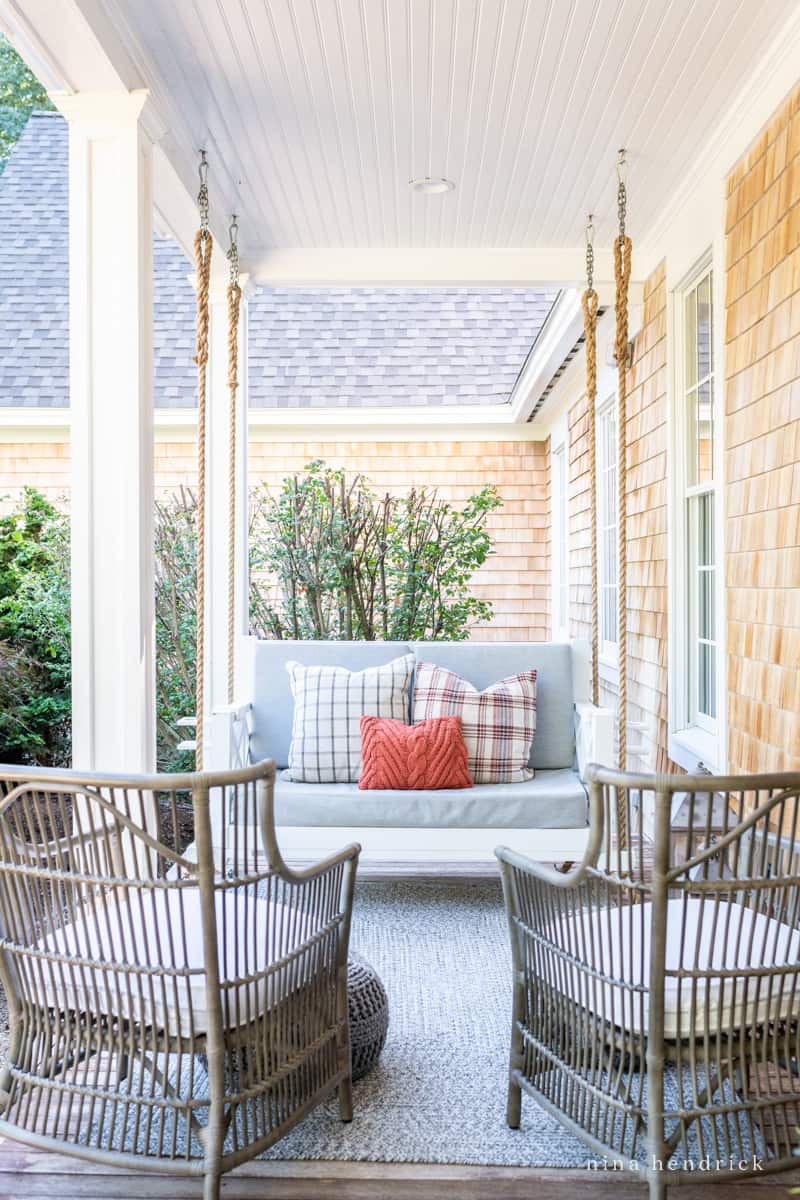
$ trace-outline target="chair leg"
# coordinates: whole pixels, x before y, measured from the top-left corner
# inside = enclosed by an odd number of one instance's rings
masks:
[[[352,1077],[348,1075],[340,1084],[338,1088],[338,1095],[340,1119],[344,1122],[352,1121],[353,1115]]]
[[[506,1117],[508,1127],[512,1129],[519,1129],[521,1122],[521,1087],[513,1078],[509,1078]]]
[[[651,1175],[649,1185],[649,1200],[666,1200],[667,1192],[667,1181],[662,1170]]]
[[[203,1200],[220,1200],[220,1189],[221,1175],[218,1170],[213,1172],[207,1172],[204,1177]]]
[[[514,1010],[512,1020],[511,1043],[509,1061],[509,1076],[506,1118],[508,1127],[512,1129],[519,1129],[521,1121],[521,1087],[517,1079],[516,1072],[522,1070],[523,1064],[523,1037],[521,1027],[522,999],[521,990],[517,984],[514,991]]]

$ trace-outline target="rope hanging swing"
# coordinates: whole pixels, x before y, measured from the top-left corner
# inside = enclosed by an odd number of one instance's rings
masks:
[[[241,299],[241,289],[239,281],[238,225],[235,213],[230,228],[230,245],[227,254],[230,275],[227,295],[228,307],[228,366],[229,410],[229,459],[228,534],[227,621],[227,702],[232,705],[234,698],[235,671],[234,664],[235,618],[236,522],[237,430],[238,348],[238,334]]]
[[[210,278],[213,242],[209,227],[208,164],[203,150],[199,167],[200,185],[197,202],[200,218],[200,225],[195,238],[195,251],[197,294],[196,361],[198,376],[198,431],[197,550],[196,603],[197,621],[196,644],[196,742],[195,761],[197,770],[203,769],[203,716],[205,708],[205,593],[206,575],[205,566],[207,388],[210,311]]]
[[[619,680],[618,766],[625,771],[627,764],[627,679],[628,657],[627,618],[627,383],[629,344],[628,305],[632,242],[626,233],[627,193],[625,178],[626,154],[620,149],[617,164],[617,200],[619,231],[614,243],[615,303],[615,355],[618,377],[618,632]],[[593,285],[594,276],[593,217],[589,214],[586,230],[586,273],[587,285],[582,297],[586,359],[586,380],[590,490],[591,602],[591,689],[593,704],[599,704],[599,612],[596,411],[597,383],[597,332],[598,296]],[[628,846],[627,806],[622,801],[617,808],[619,847]]]
[[[615,340],[615,354],[618,377],[618,631],[619,677],[618,705],[619,709],[618,764],[622,771],[627,767],[627,693],[628,653],[627,620],[627,381],[629,349],[628,304],[632,243],[626,232],[627,191],[625,179],[626,161],[625,150],[619,150],[617,172],[618,181],[617,198],[619,232],[614,244],[615,300],[616,335]]]
[[[586,389],[587,393],[590,487],[591,600],[591,643],[592,647],[591,674],[592,702],[596,707],[599,703],[599,601],[598,572],[598,522],[596,444],[597,346],[596,334],[598,307],[598,296],[593,286],[594,264],[593,236],[594,232],[593,219],[591,213],[588,218],[586,232],[586,264],[587,286],[582,298],[586,357]]]
[[[198,417],[197,558],[196,607],[197,616],[196,649],[196,770],[203,769],[203,716],[205,708],[206,490],[207,423],[207,391],[210,315],[210,279],[213,244],[209,226],[208,166],[205,152],[201,152],[199,171],[200,187],[197,199],[200,221],[195,240],[195,253],[197,284],[197,334],[195,359],[198,375]],[[234,213],[230,227],[230,245],[226,256],[229,263],[229,283],[227,293],[228,336],[229,446],[227,568],[227,701],[233,703],[235,680],[234,654],[235,634],[236,505],[237,445],[238,335],[241,300],[241,290],[239,278],[238,223]]]

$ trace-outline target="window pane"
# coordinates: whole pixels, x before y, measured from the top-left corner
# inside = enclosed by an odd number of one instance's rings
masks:
[[[699,638],[715,641],[714,607],[715,595],[715,578],[713,570],[701,570],[699,574],[698,634]]]
[[[712,719],[716,718],[716,647],[701,643],[699,647],[698,700],[698,708],[700,713]]]
[[[711,382],[707,379],[693,394],[695,457],[695,483],[710,482],[713,478],[714,438],[713,415],[713,407],[711,391]]]
[[[703,566],[714,565],[714,533],[713,510],[713,493],[707,493],[697,497],[698,526],[697,533],[697,543],[698,565]]]
[[[712,342],[711,329],[712,325],[711,296],[711,275],[709,274],[700,283],[696,291],[696,325],[697,355],[696,378],[703,379],[709,376],[713,368],[712,357]]]
[[[694,387],[697,381],[697,298],[696,291],[692,290],[685,298],[685,370],[686,374],[685,385],[688,388]]]

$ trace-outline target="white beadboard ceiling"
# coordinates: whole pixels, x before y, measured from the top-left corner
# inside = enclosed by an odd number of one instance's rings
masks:
[[[797,3],[793,0],[434,0],[113,0],[136,47],[132,52],[157,93],[166,91],[185,118],[197,145],[207,147],[215,181],[237,207],[251,254],[260,247],[559,247],[580,243],[587,209],[596,211],[599,240],[613,236],[615,150],[629,147],[632,230],[646,228],[731,100],[749,67]],[[456,182],[455,192],[433,197],[411,193],[408,179],[441,174]]]
[[[595,211],[598,242],[609,243],[616,218],[614,161],[619,145],[629,148],[630,232],[641,237],[694,160],[768,43],[796,8],[795,0],[170,0],[104,0],[102,7],[165,116],[180,114],[182,138],[208,150],[212,190],[240,215],[242,243],[252,264],[272,248],[554,248],[580,245],[587,211]],[[421,175],[444,176],[455,182],[454,192],[434,197],[411,193],[408,180]]]

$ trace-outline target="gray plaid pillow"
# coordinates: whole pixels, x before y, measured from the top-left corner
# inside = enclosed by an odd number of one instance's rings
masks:
[[[383,665],[355,672],[336,666],[307,666],[292,660],[286,664],[295,704],[288,768],[289,777],[294,781],[314,783],[332,782],[356,782],[359,778],[361,763],[360,719],[362,715],[389,717],[409,723],[409,697],[415,657],[410,653]]]

